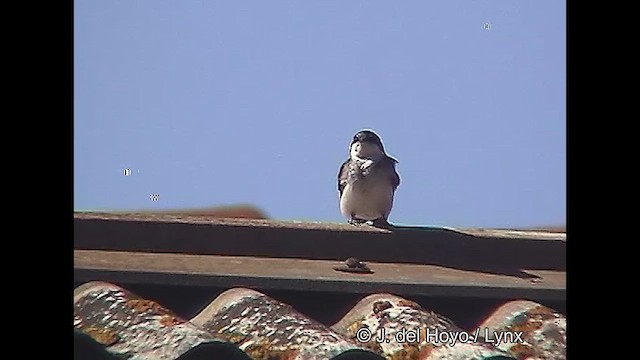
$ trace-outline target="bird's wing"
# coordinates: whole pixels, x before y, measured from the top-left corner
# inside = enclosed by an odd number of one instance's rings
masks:
[[[398,162],[397,160],[391,157],[387,156],[388,162],[387,162],[389,165],[392,171],[391,172],[391,180],[394,190],[398,187],[400,183],[400,179],[399,175],[396,170],[395,167]]]
[[[340,195],[341,196],[344,189],[347,184],[348,174],[348,166],[349,160],[348,158],[341,166],[339,170],[338,177],[338,188]]]

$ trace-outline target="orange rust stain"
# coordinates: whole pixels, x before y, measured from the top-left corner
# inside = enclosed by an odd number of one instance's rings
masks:
[[[420,350],[417,347],[405,344],[402,349],[397,351],[392,354],[385,356],[389,359],[394,360],[415,360],[419,359]]]
[[[403,299],[398,302],[398,306],[408,307],[417,310],[422,310],[422,307],[418,304],[414,302],[409,300]]]
[[[161,325],[166,326],[173,326],[184,323],[185,321],[181,319],[171,315],[167,314],[162,317],[159,321]]]
[[[359,345],[369,349],[379,354],[383,354],[383,350],[380,344],[375,340],[375,335],[372,339],[365,343],[358,341],[356,335],[358,330],[363,327],[368,328],[368,325],[360,323],[362,321],[356,321],[350,325],[346,330],[346,334],[350,339],[354,341]]]
[[[540,305],[526,312],[529,316],[539,318],[542,320],[551,319],[556,317],[556,316],[555,312],[551,309],[547,307]]]
[[[101,328],[91,327],[82,330],[99,343],[103,345],[108,346],[112,345],[119,341],[119,338],[117,334],[109,330]]]
[[[380,343],[379,343],[373,339],[368,342],[364,344],[364,348],[365,347],[374,352],[379,354],[383,354],[383,350]],[[363,344],[359,342],[358,342],[358,344]]]
[[[364,327],[369,328],[369,326],[365,324],[362,324],[362,321],[358,320],[352,324],[348,326],[346,330],[347,334],[345,334],[351,338],[351,339],[355,339],[359,329]]]
[[[550,319],[556,318],[556,315],[553,310],[544,306],[540,305],[523,313],[522,316],[526,316],[526,320],[519,324],[509,324],[507,327],[508,330],[515,331],[520,331],[524,332],[524,336],[526,337],[534,331],[542,327],[544,321]]]
[[[407,360],[408,359],[415,360],[419,359],[419,355],[420,351],[419,347],[414,344],[406,344],[402,347],[405,352]]]
[[[127,300],[126,304],[137,312],[142,313],[149,311],[155,313],[166,314],[170,314],[171,312],[155,302],[150,300],[140,299],[131,299]]]
[[[281,359],[284,360],[295,360],[298,356],[299,352],[298,350],[288,349],[282,353],[282,355]]]
[[[263,341],[256,343],[252,344],[246,347],[244,351],[245,352],[250,355],[250,357],[254,359],[269,360],[293,360],[297,358],[299,354],[299,350],[290,348],[282,350],[278,348],[275,348],[273,344],[269,341]]]
[[[526,359],[530,357],[536,357],[536,353],[535,349],[531,346],[527,344],[519,343],[517,343],[509,349],[509,353],[513,356],[517,358],[518,360],[522,360]]]
[[[228,333],[224,332],[226,333],[220,334],[222,339],[228,342],[232,343],[236,345],[240,345],[246,341],[248,337],[246,335],[235,333]]]
[[[358,330],[360,329],[361,325],[359,321],[356,321],[347,327],[346,330],[347,333],[349,337],[355,338],[355,336]]]
[[[378,313],[390,308],[394,306],[388,301],[377,301],[373,303],[372,308],[374,314],[378,314]]]
[[[365,343],[358,341],[356,335],[358,330],[363,327],[368,328],[368,325],[364,324],[360,321],[356,321],[350,325],[346,330],[346,336],[357,343],[358,345],[363,346],[368,349],[376,353],[381,354],[383,353],[383,348],[382,350],[381,344],[375,341],[375,335],[372,339]]]
[[[433,350],[435,345],[428,343],[423,346],[418,354],[417,359],[427,359]]]

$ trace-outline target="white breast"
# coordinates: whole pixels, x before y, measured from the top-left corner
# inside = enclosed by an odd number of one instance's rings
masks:
[[[347,218],[351,218],[352,215],[360,219],[367,220],[374,220],[380,218],[387,218],[393,205],[394,190],[387,178],[381,177],[371,177],[363,179],[352,184],[347,184],[344,189],[340,201],[340,205],[341,213]]]

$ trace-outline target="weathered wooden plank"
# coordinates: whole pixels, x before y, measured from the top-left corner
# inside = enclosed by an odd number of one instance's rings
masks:
[[[293,259],[154,253],[139,253],[87,250],[74,250],[74,276],[76,282],[99,280],[121,283],[137,283],[224,287],[241,286],[259,289],[282,289],[314,291],[331,291],[353,293],[391,292],[406,295],[417,295],[503,298],[510,299],[525,298],[543,300],[564,300],[566,296],[566,273],[561,271],[535,270],[526,270],[520,276],[504,275],[469,271],[432,265],[400,264],[369,262],[368,267],[374,272],[370,274],[350,273],[333,270],[342,262],[323,260]]]
[[[76,249],[99,250],[114,250],[270,257],[333,260],[354,257],[370,261],[402,263],[429,264],[484,272],[503,273],[516,273],[521,269],[566,270],[566,234],[529,231],[479,229],[464,230],[441,228],[397,227],[390,231],[377,229],[367,226],[355,226],[346,224],[289,222],[270,220],[244,219],[212,219],[200,216],[178,216],[163,214],[133,214],[75,213],[74,218],[74,244]]]

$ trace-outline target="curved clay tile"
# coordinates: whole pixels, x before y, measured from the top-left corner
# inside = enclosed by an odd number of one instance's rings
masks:
[[[116,285],[103,282],[89,282],[77,287],[74,292],[74,327],[76,331],[88,336],[95,342],[101,345],[110,354],[120,359],[179,359],[192,358],[196,355],[210,354],[209,358],[241,359],[248,360],[248,356],[233,346],[177,316],[171,311],[155,302],[141,298]],[[84,346],[85,352],[91,352],[90,346]]]
[[[301,314],[290,306],[275,300],[257,291],[241,288],[234,288],[222,293],[201,312],[189,321],[194,324],[236,345],[254,359],[285,359],[310,360],[343,359],[382,360],[381,357],[369,351],[362,345],[333,331],[327,327]]]
[[[506,353],[488,344],[474,339],[475,334],[463,330],[441,315],[423,308],[415,302],[390,294],[374,294],[366,297],[358,303],[337,323],[331,327],[335,331],[351,338],[365,341],[367,347],[381,354],[388,359],[426,360],[437,359],[464,359],[471,360],[502,359],[514,359]]]
[[[498,347],[503,350],[507,351],[519,359],[535,359],[562,360],[566,359],[566,320],[565,316],[547,307],[532,301],[516,300],[507,303],[501,306],[479,325],[479,328],[486,329],[495,339],[496,335],[502,333],[509,334],[520,333],[520,337],[514,341],[502,342]]]

